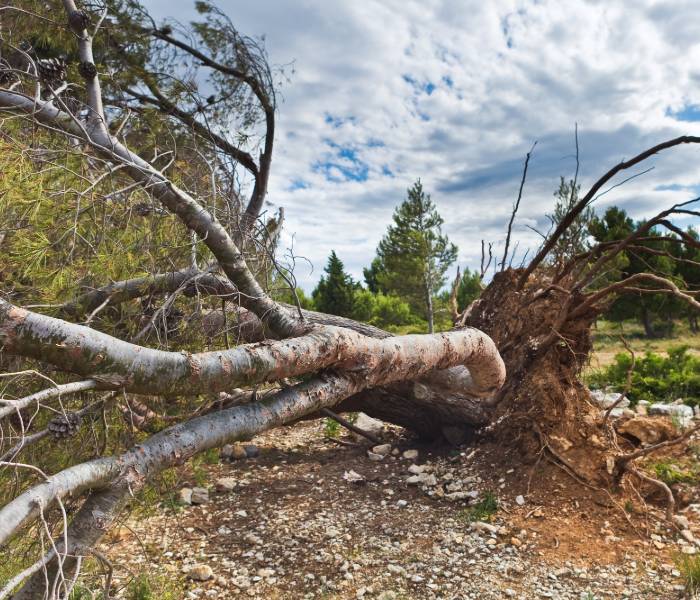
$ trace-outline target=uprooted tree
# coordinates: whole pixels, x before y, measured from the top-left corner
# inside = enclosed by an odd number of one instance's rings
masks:
[[[591,350],[590,329],[597,315],[619,294],[668,293],[698,309],[694,293],[651,271],[606,284],[606,274],[622,251],[646,251],[641,243],[654,227],[666,229],[670,241],[698,248],[698,241],[674,225],[673,216],[695,213],[688,203],[667,208],[624,239],[603,243],[560,264],[547,259],[561,237],[613,177],[663,150],[700,141],[688,136],[666,141],[612,168],[572,205],[526,267],[507,268],[508,244],[500,268],[477,301],[456,317],[454,330],[442,334],[396,337],[374,327],[275,301],[275,286],[294,286],[292,269],[279,263],[275,250],[282,216],[262,222],[274,139],[275,100],[274,77],[260,44],[239,34],[221,13],[201,2],[202,21],[188,30],[176,25],[158,27],[137,4],[114,1],[102,6],[40,1],[2,7],[0,102],[2,151],[21,172],[4,182],[1,243],[13,262],[3,274],[0,332],[3,395],[0,412],[3,487],[0,514],[0,547],[24,551],[27,565],[0,589],[0,598],[67,597],[85,558],[105,562],[95,546],[129,500],[156,474],[201,452],[332,408],[337,412],[360,410],[432,438],[441,436],[460,444],[478,431],[519,444],[526,459],[544,451],[591,485],[618,486],[624,475],[643,477],[633,466],[640,451],[619,444],[608,422],[593,411],[578,376]],[[110,436],[116,418],[127,420],[129,435]],[[70,449],[56,459],[58,446]]]

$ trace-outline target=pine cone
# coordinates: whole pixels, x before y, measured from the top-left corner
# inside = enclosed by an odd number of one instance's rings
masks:
[[[58,88],[66,80],[67,72],[67,64],[65,60],[61,58],[50,58],[46,59],[40,59],[36,61],[39,79],[53,88]]]
[[[0,87],[8,87],[17,81],[18,81],[18,77],[12,70],[8,68],[4,68],[0,66]]]
[[[76,412],[68,412],[64,414],[58,415],[49,421],[48,428],[55,439],[67,438],[76,434],[80,426],[82,419]]]

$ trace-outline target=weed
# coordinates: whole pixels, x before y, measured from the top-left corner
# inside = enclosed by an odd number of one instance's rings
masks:
[[[695,555],[679,554],[676,558],[675,562],[684,579],[687,592],[692,596],[700,591],[700,555]]]
[[[182,597],[181,582],[176,578],[161,576],[149,576],[145,574],[139,574],[129,585],[127,589],[127,593],[125,597],[129,600],[175,600]]]
[[[477,521],[488,521],[498,510],[498,502],[497,498],[493,492],[488,491],[484,494],[484,498],[472,506],[464,510],[460,514],[461,517],[470,522]]]
[[[219,450],[216,448],[212,448],[205,451],[201,454],[202,460],[205,464],[212,465],[219,463]]]
[[[340,424],[332,418],[324,418],[324,433],[326,437],[336,438],[339,434],[340,430]]]

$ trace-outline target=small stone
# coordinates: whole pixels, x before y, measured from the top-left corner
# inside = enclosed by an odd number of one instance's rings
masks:
[[[417,459],[419,454],[417,449],[408,449],[403,452],[402,455],[403,458],[409,460],[415,460]]]
[[[262,569],[258,569],[257,574],[259,577],[266,578],[271,577],[275,574],[275,570],[270,568],[260,568]]]
[[[209,500],[209,493],[207,488],[199,487],[194,487],[191,492],[191,503],[195,505],[199,505],[207,503]]]
[[[231,444],[225,444],[220,450],[219,455],[221,460],[231,460],[233,455],[234,450],[234,446]]]
[[[370,460],[378,462],[383,460],[385,457],[384,455],[378,454],[368,450],[367,455]]]
[[[456,501],[469,499],[472,500],[478,498],[480,492],[476,491],[457,491],[445,495],[445,498],[450,501]]]
[[[243,459],[247,457],[246,450],[242,445],[238,444],[227,444],[221,449],[220,454],[221,458],[230,461]]]
[[[262,539],[254,534],[252,533],[248,533],[244,536],[243,540],[252,545],[259,545],[263,543]]]
[[[178,502],[182,504],[188,505],[192,505],[192,495],[193,489],[186,487],[180,490],[178,496]]]
[[[487,523],[480,521],[476,521],[471,524],[471,528],[480,531],[488,533],[495,535],[499,532],[500,528],[498,526]]]
[[[187,569],[186,573],[187,577],[195,581],[207,581],[214,577],[213,570],[208,565],[202,564],[196,564],[191,567]]]
[[[407,506],[408,505],[408,501],[404,499],[400,499],[397,501],[397,505],[399,508],[403,508]]]
[[[685,529],[680,532],[680,534],[687,542],[691,543],[691,544],[695,542],[695,539],[693,533],[689,529]]]
[[[522,541],[519,538],[515,537],[511,537],[510,540],[510,544],[516,547],[520,547],[522,545]]]
[[[504,591],[505,595],[509,597],[515,597],[517,594],[518,593],[514,590],[510,588],[506,588]]]
[[[408,472],[413,474],[418,475],[422,473],[426,470],[426,465],[419,465],[413,464],[408,467]]]
[[[360,484],[365,482],[365,478],[363,475],[359,474],[353,470],[349,470],[344,472],[343,477],[344,480],[350,483]]]
[[[517,497],[516,495],[515,501],[518,506],[523,506],[525,503],[525,499],[522,495],[518,495]]]
[[[396,600],[397,596],[396,592],[389,590],[387,591],[382,592],[377,596],[377,600]]]
[[[257,446],[253,445],[245,445],[243,448],[245,455],[245,457],[250,458],[255,458],[259,456],[260,452],[259,448]]]
[[[230,492],[234,490],[237,484],[237,480],[233,477],[223,477],[217,479],[215,483],[215,487],[218,492]]]
[[[372,451],[374,453],[383,456],[388,456],[391,452],[392,448],[391,444],[383,444],[372,447]]]
[[[681,528],[681,529],[686,530],[690,529],[690,525],[689,521],[685,516],[679,515],[674,515],[673,518],[673,522]]]

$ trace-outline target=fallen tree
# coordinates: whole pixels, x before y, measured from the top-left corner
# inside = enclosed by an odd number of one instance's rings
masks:
[[[276,302],[268,291],[271,269],[286,277],[276,264],[268,230],[259,226],[269,173],[274,132],[274,92],[264,54],[212,8],[199,42],[154,25],[142,11],[119,13],[120,20],[105,27],[106,12],[82,11],[73,0],[66,0],[49,15],[75,50],[78,81],[59,87],[42,74],[38,58],[9,39],[2,39],[6,57],[0,88],[0,111],[10,119],[21,119],[16,136],[30,149],[33,136],[22,137],[22,124],[40,128],[45,139],[64,140],[71,157],[86,170],[84,185],[104,203],[118,195],[149,220],[158,214],[153,206],[136,205],[128,194],[137,189],[177,218],[181,224],[178,269],[95,285],[66,302],[45,307],[52,315],[39,313],[17,290],[6,289],[0,303],[0,338],[3,375],[18,378],[17,391],[26,374],[43,379],[44,388],[1,401],[0,424],[10,445],[0,465],[18,479],[0,509],[0,545],[9,548],[23,534],[39,533],[47,551],[0,589],[0,598],[67,597],[78,576],[83,556],[97,556],[95,546],[129,498],[157,473],[208,449],[332,408],[337,412],[361,410],[431,437],[443,436],[459,444],[479,430],[521,445],[526,458],[545,450],[574,473],[594,485],[616,484],[634,459],[622,452],[607,424],[599,419],[578,376],[590,353],[590,326],[616,294],[665,291],[697,309],[700,305],[692,293],[651,272],[601,286],[600,277],[620,253],[629,249],[653,227],[666,227],[683,244],[699,245],[670,221],[675,214],[699,214],[683,204],[664,210],[629,237],[614,244],[602,244],[560,266],[545,261],[560,237],[612,177],[661,151],[700,140],[687,136],[665,142],[617,165],[596,182],[550,234],[533,260],[519,270],[507,267],[505,260],[478,300],[455,318],[455,330],[435,335],[395,336],[374,327]],[[47,433],[76,434],[84,421],[115,402],[130,410],[129,397],[148,409],[153,398],[169,410],[167,427],[113,453],[106,452],[106,442],[95,456],[47,473],[43,465],[25,463],[19,458],[27,449],[53,438]],[[112,50],[124,55],[116,25],[157,55],[189,61],[209,70],[221,84],[211,102],[159,79],[155,64],[126,62],[138,73],[137,82],[110,82],[104,93],[92,45],[106,27],[102,61],[108,65]],[[182,151],[188,158],[202,152],[215,163],[206,194],[185,187],[176,169],[157,167],[161,154],[156,146],[151,161],[131,148],[140,130],[122,131],[131,111],[140,111],[147,105],[186,142]],[[168,334],[168,317],[176,301],[205,298],[226,305],[220,312],[224,333],[234,335],[238,345],[202,352],[183,346],[177,351],[139,343],[162,324]],[[261,160],[211,126],[207,111],[234,95],[239,99],[238,110],[261,112],[263,134]],[[262,398],[250,393],[243,404],[213,410],[210,394],[279,383]],[[235,179],[235,165],[241,165],[252,177],[253,192],[245,207],[240,204],[241,193],[223,185]],[[123,323],[135,315],[119,311],[133,301],[161,304],[133,327]],[[24,22],[45,17],[18,6],[9,6]],[[36,431],[46,412],[54,415],[45,430]],[[178,410],[181,397],[189,398],[188,410]],[[115,182],[108,192],[101,189],[107,179]],[[69,520],[65,503],[74,509]]]

